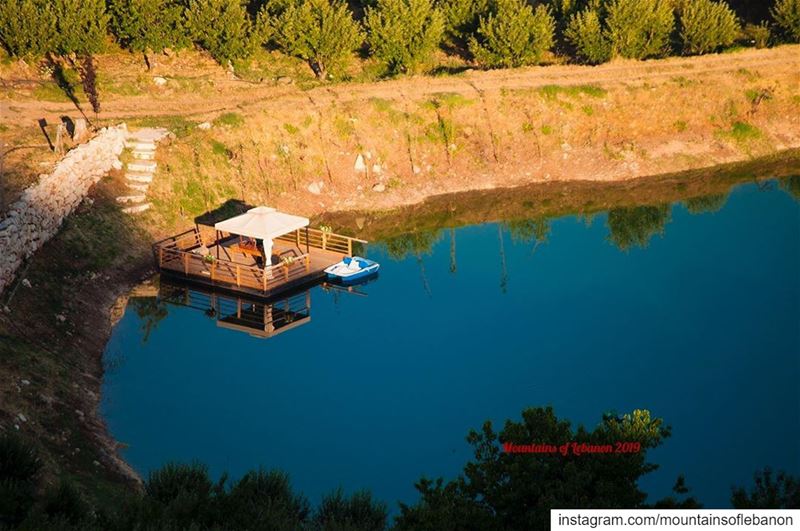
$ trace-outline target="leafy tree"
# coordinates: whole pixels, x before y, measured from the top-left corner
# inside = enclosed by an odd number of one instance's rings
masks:
[[[354,19],[344,0],[299,0],[288,5],[273,21],[273,40],[285,53],[299,57],[307,61],[319,79],[327,78],[329,72],[342,66],[362,44],[364,38],[360,26]]]
[[[663,234],[665,226],[670,217],[670,209],[669,205],[628,207],[613,209],[608,214],[609,237],[610,241],[623,251],[627,250],[634,246],[645,247],[652,236],[656,234]]]
[[[253,51],[253,41],[251,34],[252,24],[246,11],[239,0],[190,0],[184,12],[186,27],[192,40],[209,52],[219,63],[225,64],[234,60],[246,57]]]
[[[565,32],[565,37],[574,47],[577,55],[582,60],[591,64],[598,64],[608,61],[612,54],[612,46],[605,32],[597,9],[587,8],[571,16]]]
[[[56,23],[56,38],[54,51],[62,55],[76,54],[81,55],[90,55],[102,51],[105,45],[109,16],[106,11],[105,0],[55,0],[52,2]]]
[[[183,7],[179,0],[109,0],[109,9],[111,13],[112,29],[122,45],[134,52],[159,52],[167,48],[181,48],[187,44],[187,40],[183,30]]]
[[[365,23],[368,33],[368,42],[373,54],[387,65],[390,71],[394,72],[411,70],[428,60],[441,43],[444,33],[444,17],[431,0],[378,0],[377,6],[366,9]]]
[[[309,503],[304,496],[293,494],[287,473],[259,470],[247,473],[232,487],[223,505],[223,514],[228,515],[226,519],[232,528],[241,529],[252,527],[254,522],[259,522],[261,528],[274,529],[292,529],[309,519],[310,511]]]
[[[55,29],[56,25],[54,13],[50,2],[46,0],[0,0],[0,45],[7,50],[8,54],[13,57],[39,57],[51,50],[54,43]]]
[[[638,488],[638,479],[658,467],[646,461],[647,451],[660,445],[670,432],[661,419],[653,419],[647,411],[637,410],[621,417],[608,416],[591,432],[580,426],[574,431],[569,422],[557,418],[550,407],[523,410],[521,422],[507,421],[499,433],[495,432],[491,422],[486,422],[481,431],[471,431],[467,438],[474,450],[474,461],[467,463],[461,476],[445,485],[440,478],[435,482],[423,478],[417,485],[422,500],[414,506],[401,505],[401,513],[397,520],[397,529],[546,529],[549,524],[549,512],[552,507],[573,508],[636,508],[645,506],[646,494]],[[632,453],[575,455],[571,450],[566,455],[546,453],[519,455],[503,452],[503,444],[546,444],[558,447],[574,442],[592,445],[614,445],[617,441],[640,443],[640,451]]]
[[[669,41],[674,25],[674,15],[670,0],[614,0],[607,6],[606,29],[606,34],[611,44],[612,54],[628,58],[641,59],[664,56],[669,50]]]
[[[349,498],[345,496],[340,488],[332,493],[324,497],[314,519],[317,528],[327,530],[382,530],[386,528],[386,522],[388,514],[386,504],[373,500],[371,493],[367,491],[356,492]]]
[[[540,4],[534,9],[524,0],[495,0],[492,5],[490,12],[487,17],[481,17],[477,35],[472,37],[469,42],[470,51],[478,62],[489,67],[516,67],[540,62],[544,53],[552,48],[554,42],[555,22],[547,7]]]
[[[778,472],[777,476],[773,476],[772,470],[767,468],[755,474],[755,487],[749,492],[741,487],[734,488],[732,493],[731,502],[736,509],[787,509],[800,507],[800,479],[791,476],[783,472]]]
[[[794,42],[800,42],[800,0],[777,0],[775,6],[771,9],[771,13],[776,22],[790,40]]]
[[[734,12],[724,1],[704,0],[684,0],[679,8],[680,35],[684,54],[701,54],[715,51],[722,47],[731,45],[737,37],[741,29]]]
[[[458,38],[465,38],[473,34],[477,31],[480,21],[480,17],[486,15],[489,9],[490,0],[442,0],[439,4],[445,20],[445,30],[450,36]]]

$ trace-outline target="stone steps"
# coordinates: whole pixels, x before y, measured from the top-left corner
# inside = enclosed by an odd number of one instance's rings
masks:
[[[119,196],[116,198],[117,202],[122,203],[137,203],[145,201],[146,198],[144,194],[136,194],[138,195]]]
[[[140,184],[129,182],[128,181],[127,186],[129,189],[141,192],[145,192],[145,194],[148,190],[149,186],[148,184]]]
[[[155,151],[142,151],[134,150],[133,153],[134,158],[138,160],[153,160],[155,157]]]
[[[161,128],[145,128],[129,133],[124,146],[131,150],[134,160],[128,163],[125,176],[128,189],[140,193],[117,197],[117,201],[121,203],[137,203],[124,207],[122,211],[129,214],[137,214],[151,209],[151,203],[146,202],[146,193],[157,169],[157,164],[154,160],[158,141],[169,135],[168,130]]]
[[[125,174],[126,179],[131,182],[142,183],[151,183],[153,179],[153,175],[150,173],[137,173],[129,172]]]
[[[157,168],[157,164],[152,161],[136,161],[127,163],[127,169],[133,172],[150,173],[154,173]]]
[[[151,207],[151,203],[144,203],[140,204],[122,208],[122,212],[130,214],[135,214],[143,212],[147,210]]]

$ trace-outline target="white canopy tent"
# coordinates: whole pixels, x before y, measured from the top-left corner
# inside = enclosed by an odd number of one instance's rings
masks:
[[[252,209],[240,215],[215,224],[215,231],[223,232],[262,240],[267,259],[271,254],[273,239],[308,226],[310,221],[304,217],[287,214],[270,207],[260,206]]]

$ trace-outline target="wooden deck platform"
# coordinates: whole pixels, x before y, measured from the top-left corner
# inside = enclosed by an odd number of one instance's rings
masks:
[[[315,229],[302,229],[274,240],[271,264],[263,265],[255,254],[237,251],[238,236],[223,234],[217,244],[212,228],[199,226],[194,229],[158,242],[153,247],[154,257],[158,270],[164,274],[194,282],[201,285],[245,293],[263,298],[271,298],[278,294],[314,283],[325,277],[324,269],[341,260],[343,256],[351,255],[357,246],[367,242]]]

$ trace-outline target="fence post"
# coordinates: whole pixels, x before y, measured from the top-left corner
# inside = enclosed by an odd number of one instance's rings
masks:
[[[325,250],[326,250],[327,237],[327,234],[324,230],[322,233],[322,249]]]
[[[266,268],[262,269],[262,273],[263,291],[266,292],[267,290],[267,275]]]
[[[237,263],[236,268],[236,279],[237,287],[240,287],[240,267]]]
[[[214,281],[215,279],[216,262],[215,261],[211,263],[211,280]]]
[[[183,257],[184,267],[184,271],[185,275],[188,275],[189,269],[189,255],[188,253],[184,253]]]
[[[163,247],[159,246],[159,268],[160,270],[163,266]]]
[[[347,244],[348,250],[348,255],[351,256],[352,256],[352,240],[351,238],[347,238],[348,246]]]
[[[305,261],[306,271],[307,273],[310,272],[310,256],[307,254],[305,257]]]
[[[288,272],[289,268],[288,264],[285,264],[284,267],[284,275],[285,281],[289,282],[288,281],[288,277],[289,273]]]

